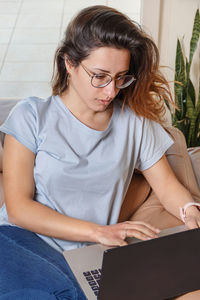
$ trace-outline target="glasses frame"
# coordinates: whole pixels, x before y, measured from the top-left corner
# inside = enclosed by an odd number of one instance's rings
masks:
[[[88,75],[91,79],[91,85],[96,88],[101,88],[105,87],[111,83],[113,79],[115,82],[115,87],[119,89],[122,89],[127,87],[131,85],[136,79],[133,75],[129,75],[127,74],[119,76],[119,78],[122,77],[127,77],[125,76],[132,77],[132,81],[127,85],[123,87],[118,87],[117,85],[117,81],[118,79],[114,77],[113,77],[109,74],[104,74],[109,77],[110,77],[110,80],[104,84],[103,84],[99,86],[95,86],[92,81],[94,80],[92,79],[99,75],[97,74],[93,74],[92,76],[92,72],[86,67],[81,63],[80,64],[84,70]]]

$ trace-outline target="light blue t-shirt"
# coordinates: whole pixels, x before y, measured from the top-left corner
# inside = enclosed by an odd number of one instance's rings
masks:
[[[149,168],[156,163],[173,143],[171,139],[162,127],[157,123],[138,116],[127,106],[122,110],[120,100],[114,100],[114,110],[109,124],[106,130],[98,131],[88,127],[77,119],[66,107],[59,96],[51,96],[45,100],[35,97],[31,97],[21,101],[13,108],[4,124],[0,127],[1,131],[11,135],[36,154],[34,170],[35,189],[35,200],[59,212],[64,215],[104,225],[117,223],[121,206],[129,185],[134,169],[144,170]],[[83,246],[87,244],[78,242],[61,240],[39,235],[49,244],[60,251]],[[0,210],[0,224],[8,224],[8,219],[5,204]]]

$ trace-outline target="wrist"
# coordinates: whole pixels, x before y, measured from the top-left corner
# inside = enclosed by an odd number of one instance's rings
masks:
[[[193,215],[193,216],[197,214],[199,214],[200,204],[200,203],[194,202],[189,202],[184,205],[184,207],[180,208],[180,215],[181,219],[185,224],[185,218],[191,215]]]
[[[96,243],[100,243],[101,238],[103,235],[103,228],[104,226],[97,224],[93,224],[93,225],[89,234],[90,236],[90,241]]]
[[[104,227],[106,227],[102,225],[98,225],[95,230],[94,234],[95,242],[97,243],[101,243],[102,238],[104,235]]]
[[[191,206],[187,208],[185,213],[186,217],[190,215],[194,215],[194,214],[198,213],[199,210],[197,206]]]

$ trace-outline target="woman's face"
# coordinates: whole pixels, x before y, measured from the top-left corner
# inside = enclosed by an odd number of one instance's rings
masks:
[[[128,72],[129,68],[130,60],[130,54],[129,50],[125,49],[119,49],[108,47],[103,47],[93,50],[91,53],[86,59],[84,59],[78,67],[74,67],[66,61],[66,66],[68,71],[70,75],[69,84],[67,91],[67,93],[73,101],[74,105],[77,105],[81,108],[88,110],[88,109],[97,112],[105,111],[109,105],[119,92],[119,89],[115,87],[115,82],[114,78],[118,78],[120,75],[124,75]],[[102,80],[100,79],[105,77],[108,73],[113,79],[107,86],[99,88],[95,87],[91,84],[91,75],[97,75],[95,81],[93,81],[95,84]]]

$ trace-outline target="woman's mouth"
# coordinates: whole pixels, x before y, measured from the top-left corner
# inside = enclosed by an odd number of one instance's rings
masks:
[[[111,102],[111,99],[107,100],[108,99],[98,99],[96,100],[102,104],[107,105]]]

